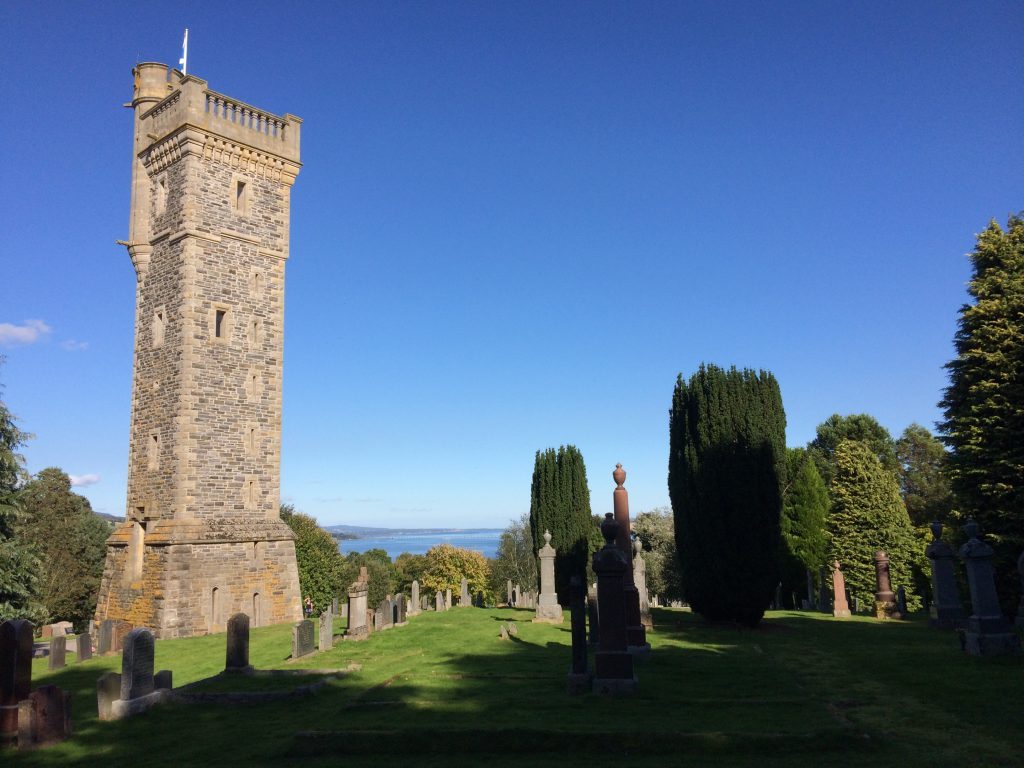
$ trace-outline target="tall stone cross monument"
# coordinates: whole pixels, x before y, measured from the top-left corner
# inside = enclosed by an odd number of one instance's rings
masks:
[[[280,117],[211,90],[205,81],[156,63],[141,63],[134,68],[134,136],[129,240],[125,244],[137,275],[134,357],[126,518],[109,539],[96,619],[123,619],[152,629],[158,637],[179,637],[223,630],[233,613],[248,613],[254,626],[302,619],[293,535],[279,517],[281,398],[285,264],[288,257],[290,190],[299,171],[300,118],[287,114]]]

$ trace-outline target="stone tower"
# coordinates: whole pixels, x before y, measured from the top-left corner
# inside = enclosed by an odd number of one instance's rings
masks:
[[[223,630],[228,617],[239,611],[249,615],[254,626],[302,619],[293,534],[279,518],[280,448],[284,281],[289,242],[290,189],[299,171],[300,119],[292,115],[276,116],[210,90],[206,82],[156,63],[142,63],[134,69],[134,131],[130,231],[127,248],[137,274],[134,361],[126,518],[109,539],[96,619],[118,618],[152,629],[158,637],[179,637]]]

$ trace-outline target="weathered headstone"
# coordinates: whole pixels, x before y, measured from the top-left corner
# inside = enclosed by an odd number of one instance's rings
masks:
[[[902,617],[906,618],[908,615],[905,587],[901,585],[896,589],[896,599],[897,611]]]
[[[518,636],[518,628],[515,622],[510,622],[508,625],[508,631],[511,636],[516,637]]]
[[[840,568],[840,563],[836,559],[833,563],[833,616],[839,618],[850,617],[850,612],[848,602],[846,597],[845,578]]]
[[[372,621],[373,631],[382,631],[384,627],[384,613],[379,607],[372,612]]]
[[[48,663],[48,670],[55,670],[63,668],[66,663],[66,638],[63,634],[59,636],[53,635],[50,640]]]
[[[380,617],[380,621],[379,625],[375,625],[375,629],[381,630],[386,629],[390,629],[394,623],[393,618],[392,601],[386,597],[379,605],[377,609],[377,613]]]
[[[337,596],[332,599],[331,612],[332,616],[337,616],[339,612],[339,600]]]
[[[504,640],[508,640],[509,636],[506,625],[502,624],[500,627],[499,637]]]
[[[506,585],[506,605],[511,606],[513,605],[513,588],[511,580],[509,578]]]
[[[41,635],[42,639],[49,639],[53,637],[60,637],[65,636],[71,633],[73,629],[73,622],[64,621],[46,625],[41,628]]]
[[[445,603],[444,610],[449,610],[452,606],[452,591],[449,587],[445,591]]]
[[[995,575],[992,562],[993,548],[979,539],[980,530],[975,520],[971,520],[963,527],[969,539],[959,550],[959,554],[964,563],[971,596],[972,614],[967,620],[964,642],[964,648],[970,655],[985,656],[1019,654],[1021,649],[1020,638],[1011,623],[1002,613],[995,584]]]
[[[407,615],[410,616],[416,615],[421,612],[421,603],[419,585],[418,580],[413,580],[411,587],[411,599],[408,606]]]
[[[348,602],[347,600],[341,603],[340,612],[340,617],[347,620],[349,613],[349,609]]]
[[[435,593],[435,611],[440,612],[444,610],[444,595],[439,591]]]
[[[831,597],[828,586],[825,567],[819,568],[819,590],[818,603],[819,611],[825,613],[832,613]]]
[[[640,612],[639,593],[633,581],[631,527],[628,493],[624,486],[626,473],[621,464],[617,464],[612,474],[616,486],[613,492],[613,507],[614,517],[619,526],[616,543],[624,557],[627,567],[623,580],[623,587],[626,593],[625,602],[627,634],[627,644],[630,652],[642,659],[650,655],[650,646],[646,639],[646,631],[643,625]]]
[[[98,632],[98,638],[97,651],[99,655],[104,655],[112,652],[114,626],[117,620],[107,619],[100,622]]]
[[[314,640],[314,628],[312,620],[306,619],[298,622],[293,625],[292,658],[295,659],[305,656],[314,652],[316,648]]]
[[[173,690],[173,674],[171,670],[160,670],[155,673],[154,678],[154,688],[157,690]]]
[[[563,623],[563,612],[555,590],[555,566],[556,550],[550,545],[551,533],[547,529],[544,533],[544,546],[537,552],[540,563],[541,592],[533,621],[545,623]]]
[[[98,712],[99,719],[104,721],[112,719],[112,708],[113,702],[119,699],[121,686],[121,674],[114,672],[106,672],[97,679],[96,685]]]
[[[249,641],[250,621],[248,615],[244,613],[236,613],[229,618],[227,624],[227,634],[225,672],[233,674],[238,673],[247,674],[253,669],[249,662]]]
[[[147,628],[138,628],[129,632],[125,638],[122,655],[121,700],[129,700],[146,696],[154,691],[154,637]]]
[[[333,614],[329,611],[322,613],[319,619],[319,649],[321,652],[329,650],[333,648]]]
[[[408,622],[408,616],[409,610],[408,601],[403,593],[396,598],[396,613],[395,622],[397,626],[405,626]]]
[[[588,663],[588,656],[586,622],[585,592],[582,578],[578,575],[573,575],[570,581],[570,599],[572,654],[571,668],[567,677],[567,690],[569,694],[581,694],[589,690],[591,679]]]
[[[365,613],[365,626],[367,630],[368,634],[372,634],[372,632],[376,629],[375,624],[375,616],[376,612],[372,609],[367,609]]]
[[[517,584],[513,586],[511,605],[513,607],[519,607],[519,598],[521,594],[521,587]]]
[[[18,738],[18,702],[28,697],[31,687],[34,627],[31,622],[24,620],[8,620],[0,624],[0,745],[13,743]]]
[[[588,589],[587,598],[588,623],[589,631],[588,644],[592,647],[597,647],[599,644],[599,621],[597,591],[596,583]]]
[[[75,636],[75,644],[76,662],[82,662],[88,660],[92,657],[92,636],[87,632]]]
[[[595,693],[614,695],[634,693],[637,689],[637,681],[633,668],[633,655],[629,653],[626,620],[626,594],[623,583],[630,566],[616,541],[620,526],[611,513],[607,513],[600,528],[606,545],[593,556],[593,569],[598,579],[598,601],[601,620],[600,627],[600,645],[595,657],[595,669],[593,687]]]
[[[29,749],[62,741],[72,734],[71,707],[71,693],[53,685],[44,685],[31,692],[27,698],[18,703],[18,749]]]
[[[641,622],[646,631],[652,631],[653,625],[646,581],[646,562],[642,555],[642,543],[638,537],[633,543],[633,575],[634,583],[638,591],[638,597],[640,610]]]
[[[962,626],[964,621],[964,612],[958,589],[954,562],[955,554],[949,544],[941,539],[942,524],[934,520],[930,525],[933,539],[926,548],[925,554],[931,562],[933,600],[929,608],[929,626],[940,629],[954,629]]]
[[[471,597],[469,591],[467,578],[463,576],[460,583],[460,607],[471,607]]]
[[[361,569],[359,578],[348,587],[348,627],[344,637],[349,640],[363,640],[369,635],[369,625],[366,618],[367,610],[368,581],[365,567]]]
[[[897,609],[895,597],[891,587],[888,556],[884,551],[880,550],[875,553],[874,559],[876,570],[875,614],[877,619],[902,618]]]

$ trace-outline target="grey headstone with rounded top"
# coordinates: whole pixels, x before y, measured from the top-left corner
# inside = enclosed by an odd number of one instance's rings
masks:
[[[125,637],[122,658],[121,700],[129,700],[148,695],[154,691],[154,638],[152,632],[144,627],[131,630]]]

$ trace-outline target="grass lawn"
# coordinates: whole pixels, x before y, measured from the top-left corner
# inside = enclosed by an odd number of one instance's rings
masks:
[[[676,765],[713,766],[1024,766],[1024,658],[977,659],[961,653],[955,634],[929,630],[922,621],[886,623],[860,617],[841,621],[815,613],[771,612],[757,631],[709,625],[690,613],[655,608],[651,660],[639,665],[640,694],[624,700],[565,694],[569,658],[570,625],[531,624],[531,611],[466,608],[411,617],[407,626],[376,634],[364,643],[341,642],[331,651],[289,663],[290,625],[252,630],[250,661],[261,669],[352,669],[304,699],[243,706],[167,705],[125,722],[101,723],[96,718],[95,680],[103,671],[120,669],[120,657],[97,658],[50,674],[43,659],[34,661],[34,684],[53,683],[72,690],[75,736],[65,744],[32,753],[4,753],[4,766],[131,765],[146,766],[368,766],[391,765],[455,766]],[[156,643],[156,669],[172,669],[176,687],[218,673],[224,665],[225,635]],[[294,678],[252,678],[230,690],[280,690],[310,683],[311,675]],[[499,639],[500,622],[517,621],[519,637]],[[219,681],[207,690],[229,690]]]

